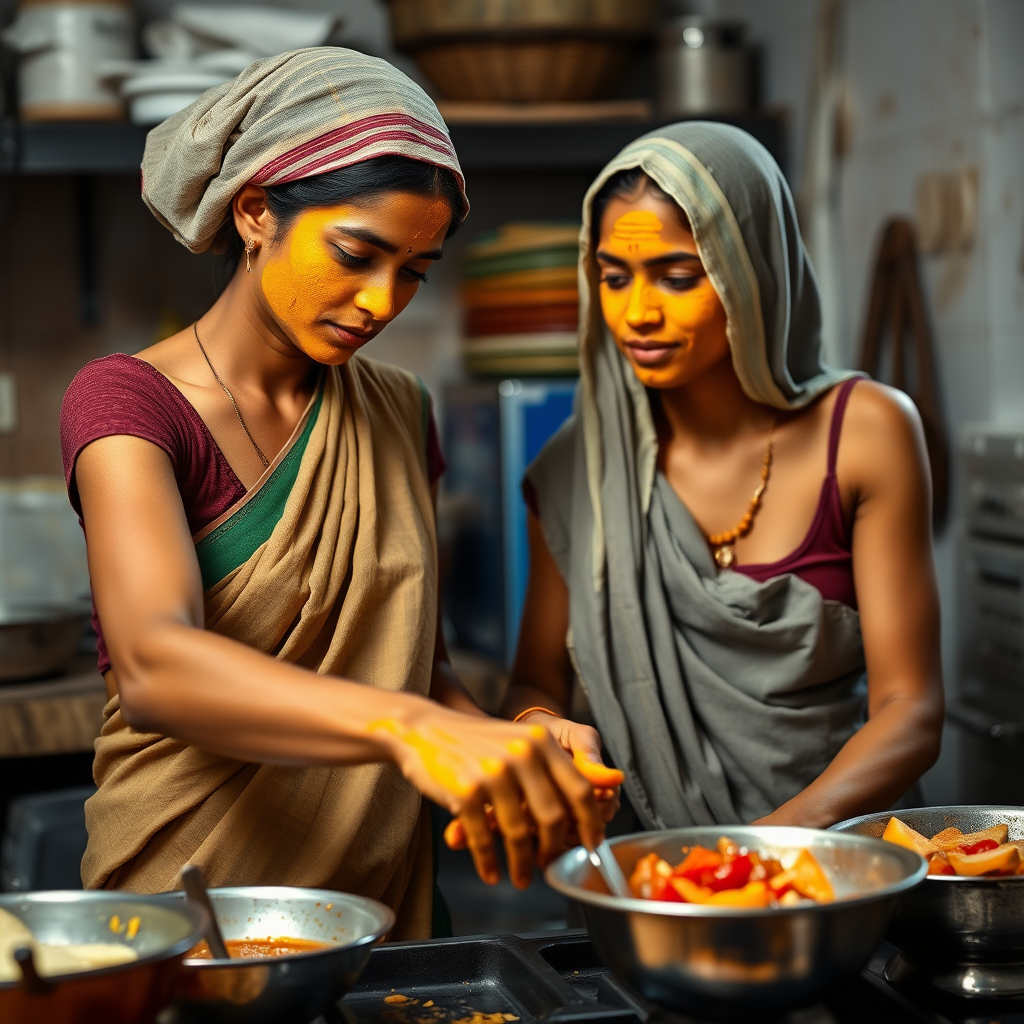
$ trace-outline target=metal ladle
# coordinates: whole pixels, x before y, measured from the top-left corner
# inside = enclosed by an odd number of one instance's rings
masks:
[[[208,892],[202,871],[197,865],[188,864],[181,870],[181,880],[188,902],[201,907],[205,910],[208,923],[204,936],[215,960],[223,960],[231,958],[219,926],[214,908]]]
[[[632,894],[629,888],[624,875],[607,841],[603,840],[593,851],[589,851],[589,858],[593,866],[597,869],[610,893],[614,896],[627,899],[632,898]]]

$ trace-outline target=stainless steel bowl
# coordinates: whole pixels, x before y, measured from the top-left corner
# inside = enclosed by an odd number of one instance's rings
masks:
[[[643,833],[610,840],[613,851],[627,877],[641,856],[654,852],[673,863],[682,858],[682,851],[698,844],[713,847],[722,834],[757,852],[776,855],[794,848],[810,848],[830,879],[837,895],[836,903],[749,910],[610,897],[582,847],[569,852],[549,867],[545,875],[551,887],[580,902],[596,951],[614,973],[648,999],[670,1009],[707,1017],[751,1017],[813,1003],[828,989],[862,969],[881,940],[894,899],[923,880],[927,866],[919,855],[877,840],[799,828],[740,826],[716,826]]]
[[[365,966],[372,947],[394,926],[394,915],[387,907],[371,899],[329,890],[286,887],[234,887],[208,890],[225,940],[292,937],[329,943],[328,949],[270,959],[230,960],[186,960],[180,977],[174,1013],[175,1022],[195,1024],[307,1024],[344,995],[354,985]]]
[[[953,876],[929,876],[923,885],[898,899],[887,938],[901,950],[901,957],[886,968],[890,980],[901,981],[917,973],[944,990],[968,997],[1002,997],[1024,994],[1024,875],[1007,878],[973,878]],[[968,834],[1001,823],[1008,823],[1010,839],[1024,839],[1024,807],[954,805],[896,811],[896,817],[928,838],[951,825]],[[885,811],[848,820],[831,827],[836,834],[880,837],[892,813]]]
[[[80,1024],[99,1020],[107,1024],[148,1024],[172,1000],[183,954],[197,942],[205,926],[204,914],[184,905],[168,906],[166,898],[107,891],[59,891],[0,896],[0,907],[23,920],[39,942],[58,944],[120,941],[136,950],[139,959],[123,965],[86,972],[44,978],[38,991],[28,991],[24,982],[0,983],[0,1020],[5,1024]],[[139,917],[139,927],[132,940],[127,937],[126,926],[133,917]],[[111,922],[115,916],[121,920],[119,932],[112,931]]]

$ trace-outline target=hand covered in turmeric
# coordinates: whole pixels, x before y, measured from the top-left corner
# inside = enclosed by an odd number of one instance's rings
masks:
[[[383,719],[369,724],[368,731],[388,745],[393,759],[405,776],[419,791],[446,808],[460,820],[479,876],[491,885],[500,878],[490,824],[496,825],[504,839],[511,880],[521,889],[529,885],[532,875],[536,832],[536,862],[543,867],[563,851],[571,828],[577,828],[584,844],[592,849],[604,836],[604,826],[593,787],[574,769],[571,760],[547,729],[537,724],[513,723],[498,719],[462,715],[430,703],[412,720]]]

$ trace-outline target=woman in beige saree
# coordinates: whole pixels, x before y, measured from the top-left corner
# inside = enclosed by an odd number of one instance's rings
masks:
[[[88,365],[67,391],[61,425],[69,492],[86,530],[103,669],[111,697],[96,751],[97,794],[88,801],[84,884],[151,892],[176,888],[183,864],[199,863],[211,884],[290,884],[336,888],[380,899],[397,911],[396,938],[430,934],[432,845],[422,794],[462,817],[481,877],[498,879],[489,807],[504,835],[513,881],[527,885],[533,864],[558,854],[574,824],[588,846],[600,841],[602,827],[593,792],[545,729],[491,719],[478,710],[452,673],[439,624],[433,492],[439,459],[429,401],[416,378],[356,353],[406,306],[468,208],[457,160],[438,110],[419,88],[385,62],[337,48],[317,48],[262,60],[149,133],[143,166],[144,200],[192,252],[224,247],[238,256],[230,283],[196,325],[134,356],[115,355]]]

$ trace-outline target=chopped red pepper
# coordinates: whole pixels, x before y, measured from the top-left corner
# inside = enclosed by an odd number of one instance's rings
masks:
[[[677,890],[670,884],[671,879],[665,877],[657,876],[652,879],[650,887],[650,899],[659,901],[680,903],[684,901]]]
[[[685,858],[672,872],[675,877],[682,877],[701,885],[705,884],[703,880],[705,876],[710,877],[714,870],[723,865],[723,858],[719,853],[700,846],[694,846]]]
[[[708,879],[702,883],[715,892],[742,888],[749,882],[753,867],[753,863],[748,854],[741,854],[734,859],[726,862],[713,871]]]
[[[1000,845],[992,839],[985,838],[976,843],[963,845],[959,846],[959,851],[966,855],[970,855],[995,849]]]

